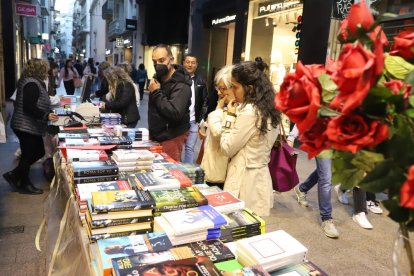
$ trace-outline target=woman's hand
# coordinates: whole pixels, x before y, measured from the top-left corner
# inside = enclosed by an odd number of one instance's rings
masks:
[[[224,96],[224,97],[218,100],[216,109],[223,109],[224,107],[225,101],[227,97],[228,96]]]
[[[49,113],[48,116],[48,120],[54,122],[58,121],[59,118],[57,114],[53,113]]]
[[[238,102],[237,104],[233,98],[232,101],[231,99],[227,106],[227,112],[230,113],[236,114],[236,110],[238,105]]]

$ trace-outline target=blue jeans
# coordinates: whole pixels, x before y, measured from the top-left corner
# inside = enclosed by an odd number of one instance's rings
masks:
[[[198,136],[198,124],[194,121],[190,121],[190,125],[189,134],[187,139],[185,143],[185,150],[183,163],[193,163],[194,161],[194,151]]]
[[[332,218],[331,192],[332,187],[331,182],[331,178],[332,174],[331,170],[332,164],[332,160],[330,159],[315,158],[317,167],[315,171],[311,173],[307,179],[299,186],[299,190],[306,193],[314,186],[318,183],[318,200],[321,218],[322,218],[322,222]]]

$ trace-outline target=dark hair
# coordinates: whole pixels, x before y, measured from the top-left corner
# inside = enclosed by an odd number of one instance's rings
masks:
[[[139,70],[144,70],[145,68],[144,64],[142,63],[140,64],[139,65]]]
[[[189,53],[185,55],[183,60],[186,60],[187,57],[192,57],[196,59],[198,63],[198,59],[197,56],[193,55],[195,54]]]
[[[267,66],[262,59],[256,58],[255,62],[251,61],[244,62],[234,65],[232,72],[232,77],[243,86],[245,93],[245,103],[251,103],[256,106],[256,118],[257,116],[256,126],[262,134],[266,134],[268,130],[267,122],[270,117],[271,121],[271,125],[276,128],[280,122],[280,112],[274,108],[274,100],[275,92],[272,84],[267,75],[263,71]],[[249,84],[254,88],[249,92]]]
[[[49,69],[48,73],[51,75],[53,70],[60,67],[58,65],[57,63],[53,61],[49,61]]]
[[[71,59],[67,59],[65,63],[65,68],[64,66],[65,70],[64,68],[65,74],[64,73],[65,77],[66,78],[67,78],[69,73],[68,69],[68,65],[70,61],[71,62],[73,61]]]
[[[173,55],[171,49],[172,48],[168,45],[164,44],[158,44],[158,46],[157,44],[153,50],[154,51],[159,48],[164,48],[167,52],[168,56],[172,57]]]
[[[96,69],[95,65],[93,61],[93,58],[88,58],[88,62],[87,62],[90,68],[90,70],[92,74],[96,74]]]

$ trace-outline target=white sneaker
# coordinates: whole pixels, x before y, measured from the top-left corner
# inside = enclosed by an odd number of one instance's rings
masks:
[[[296,185],[298,186],[295,186],[294,190],[297,197],[297,200],[299,204],[305,207],[308,207],[309,205],[308,201],[306,199],[306,193],[300,191],[299,186],[301,185]]]
[[[367,209],[372,212],[376,214],[382,214],[383,212],[382,208],[379,206],[379,202],[377,201],[367,201]]]
[[[360,213],[353,215],[353,220],[359,224],[362,228],[369,229],[373,229],[373,227],[371,223],[368,220],[366,216],[365,212],[360,212]]]
[[[340,202],[345,205],[348,205],[349,203],[346,192],[344,192],[340,189],[340,185],[336,185],[335,187],[334,185],[334,190],[336,191],[339,202]]]

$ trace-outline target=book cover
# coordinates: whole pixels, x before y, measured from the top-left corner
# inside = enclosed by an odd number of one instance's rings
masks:
[[[192,251],[193,256],[207,256],[213,263],[220,262],[235,259],[234,255],[221,241],[217,240],[204,240],[190,243],[182,246],[187,247]]]
[[[98,213],[102,213],[111,212],[132,210],[147,209],[151,209],[155,207],[155,203],[152,197],[148,192],[140,190],[122,190],[118,191],[106,191],[92,192],[92,203],[94,211]]]
[[[99,145],[99,141],[97,139],[93,138],[79,139],[75,139],[67,138],[63,144],[65,146],[86,146],[95,145]]]
[[[86,219],[89,224],[91,228],[91,229],[108,227],[113,226],[128,224],[131,224],[143,222],[151,222],[154,218],[151,216],[135,217],[127,218],[111,219],[107,219],[93,220],[91,215],[90,212],[86,212]]]
[[[238,262],[239,261],[232,259],[234,260],[230,260],[221,262],[216,262],[215,265],[219,270],[223,272],[227,272],[238,271],[244,267]]]
[[[60,142],[64,142],[66,138],[67,139],[87,139],[89,138],[88,133],[58,133],[58,139]]]
[[[136,173],[135,176],[137,179],[137,185],[139,189],[147,190],[151,190],[176,189],[180,189],[180,183],[169,171],[159,170],[155,170],[152,172],[140,173]]]
[[[138,230],[134,230],[132,229],[124,231],[116,232],[111,233],[103,232],[99,234],[95,234],[91,233],[89,226],[86,227],[89,240],[90,243],[94,243],[100,240],[112,238],[130,236],[138,235],[147,234],[152,232],[152,228],[147,228]],[[103,228],[106,229],[108,228]]]
[[[190,187],[192,186],[192,182],[182,171],[178,170],[170,170],[171,175],[173,175],[180,183],[180,188]]]
[[[113,160],[108,160],[104,161],[100,161],[82,162],[73,162],[72,164],[74,177],[82,177],[95,176],[110,175],[114,175],[118,173],[118,168],[116,164]]]
[[[96,176],[80,177],[73,177],[73,183],[76,184],[84,184],[100,182],[111,182],[119,180],[119,176],[117,175],[104,175],[100,176]]]
[[[188,188],[166,190],[152,191],[150,193],[153,197],[156,203],[155,212],[165,212],[179,210],[205,205],[207,205],[207,199],[201,194],[197,188],[191,187],[187,187]]]
[[[119,276],[124,275],[129,275],[125,274],[125,270],[136,267],[146,265],[158,263],[171,260],[175,260],[173,254],[169,251],[161,251],[163,252],[147,253],[142,253],[130,256],[123,257],[119,258],[113,258],[112,261],[113,271],[113,275]]]
[[[204,205],[204,206],[165,213],[161,214],[171,226],[173,228],[175,235],[183,235],[189,233],[198,232],[209,229],[214,228],[218,228],[223,225],[227,223],[224,217],[216,210],[212,207],[208,205]]]
[[[222,192],[215,193],[207,195],[206,194],[207,201],[208,199],[208,204],[214,207],[219,211],[223,213],[228,213],[234,211],[244,209],[245,205],[244,201],[241,200],[236,197],[230,192],[226,191],[222,191]]]
[[[293,276],[291,275],[302,276],[314,275],[321,276],[327,276],[328,274],[321,269],[316,265],[310,261],[306,261],[301,263],[289,266],[282,269],[271,272],[270,273],[271,276]]]
[[[119,136],[102,136],[97,138],[100,144],[103,145],[131,145],[132,143],[132,139],[127,136],[117,137]]]
[[[254,275],[261,276],[270,276],[270,274],[265,270],[263,266],[257,265],[253,265],[255,266],[244,267],[238,270],[237,270],[230,272],[225,273],[226,276],[250,276]]]
[[[92,192],[101,191],[106,191],[127,190],[131,190],[131,188],[128,182],[123,180],[118,180],[120,181],[104,182],[99,182],[87,184],[81,184],[77,185],[77,193],[79,197],[80,201],[85,201],[91,199],[92,199]]]
[[[144,276],[151,275],[169,275],[186,276],[188,275],[217,276],[222,274],[220,272],[208,258],[203,256],[202,256],[179,260],[167,261],[159,263],[135,267],[125,270],[125,273],[119,275],[125,276],[128,275],[140,275]]]
[[[72,149],[68,149],[66,150],[67,158],[67,162],[86,161],[100,161],[109,160],[108,156],[104,150],[86,150]]]
[[[121,162],[124,161],[136,161],[140,160],[145,161],[149,161],[154,159],[154,156],[150,151],[146,150],[141,150],[132,149],[128,150],[116,150],[113,152],[113,156],[116,160]]]
[[[172,246],[172,245],[168,237],[165,233],[153,232],[155,233],[151,233],[140,235],[112,238],[99,240],[97,241],[99,253],[99,260],[104,271],[108,271],[111,272],[112,268],[112,264],[111,259],[135,255],[139,253],[155,252],[159,252],[169,250]]]

